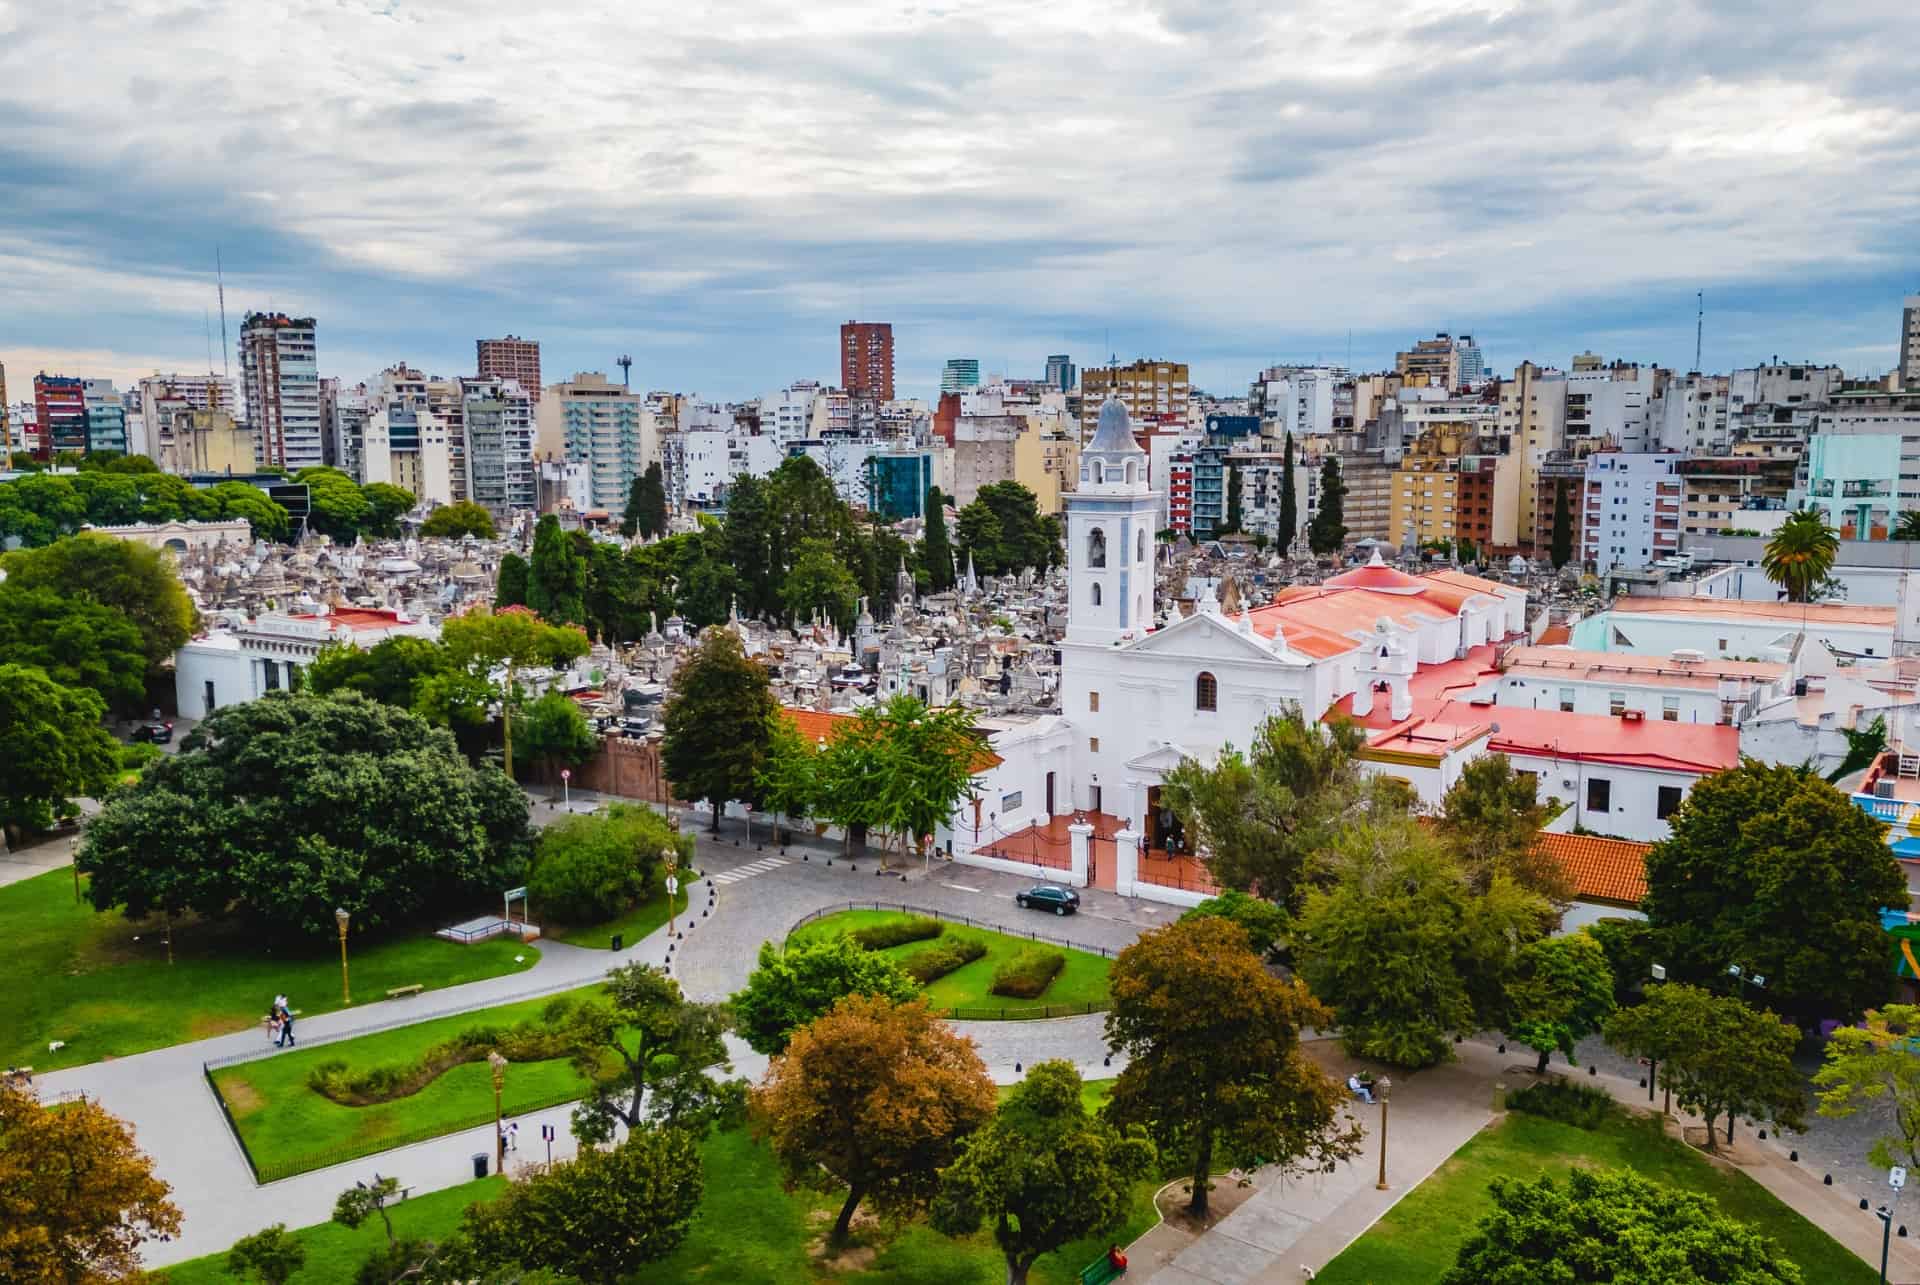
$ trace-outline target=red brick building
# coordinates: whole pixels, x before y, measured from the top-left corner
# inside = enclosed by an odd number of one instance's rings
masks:
[[[886,401],[894,400],[894,348],[890,323],[859,322],[850,320],[840,327],[841,387],[851,395],[863,395]]]
[[[537,403],[542,392],[539,342],[509,335],[502,339],[477,339],[477,376],[483,380],[492,377],[515,380]]]

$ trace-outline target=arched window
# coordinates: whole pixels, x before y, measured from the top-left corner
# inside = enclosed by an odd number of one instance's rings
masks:
[[[1137,466],[1136,462],[1132,460],[1128,460],[1125,465],[1124,470],[1124,479],[1126,484],[1131,485],[1136,482],[1137,474]]]
[[[1105,483],[1105,467],[1103,461],[1096,460],[1093,463],[1094,476],[1092,480],[1096,483]]]
[[[1144,562],[1147,558],[1147,540],[1144,528],[1136,535],[1136,561]]]
[[[1217,711],[1217,683],[1213,674],[1204,671],[1197,675],[1195,682],[1195,709],[1202,711]]]
[[[1088,545],[1088,565],[1092,568],[1103,568],[1107,566],[1106,540],[1103,528],[1095,527],[1090,531]]]
[[[1102,594],[1101,585],[1096,582],[1091,587],[1091,605],[1097,607],[1101,605],[1102,601]]]

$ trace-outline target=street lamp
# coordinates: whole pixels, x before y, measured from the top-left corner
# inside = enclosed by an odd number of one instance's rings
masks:
[[[350,996],[347,951],[347,938],[350,915],[344,908],[336,908],[334,914],[338,928],[341,957],[343,1006],[350,1006]]]
[[[1377,1095],[1381,1111],[1381,1126],[1379,1171],[1376,1189],[1382,1191],[1388,1190],[1386,1171],[1389,1091],[1392,1085],[1390,1078],[1383,1077],[1374,1084],[1374,1090]]]
[[[495,1173],[504,1172],[505,1136],[501,1126],[502,1119],[501,1096],[503,1088],[505,1071],[508,1064],[507,1059],[496,1049],[489,1052],[487,1060],[489,1064],[495,1101],[496,1148]]]
[[[678,866],[678,855],[676,850],[670,846],[662,850],[662,858],[666,871],[666,884],[668,895],[669,919],[669,940],[672,940],[674,933],[674,900],[678,890],[677,872]]]

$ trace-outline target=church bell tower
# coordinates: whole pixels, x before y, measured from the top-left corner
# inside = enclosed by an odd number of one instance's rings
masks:
[[[1155,531],[1160,495],[1148,487],[1148,456],[1135,439],[1125,404],[1110,395],[1100,410],[1096,434],[1080,453],[1078,489],[1063,496],[1070,596],[1066,642],[1104,644],[1143,634],[1153,624]]]

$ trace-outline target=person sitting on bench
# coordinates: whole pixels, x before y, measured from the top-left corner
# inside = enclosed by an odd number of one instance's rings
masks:
[[[1347,1082],[1350,1090],[1368,1104],[1373,1104],[1374,1100],[1369,1084],[1360,1079],[1358,1075],[1350,1075]]]
[[[1111,1245],[1107,1253],[1107,1261],[1109,1266],[1117,1272],[1123,1273],[1127,1270],[1128,1260],[1116,1244]]]

